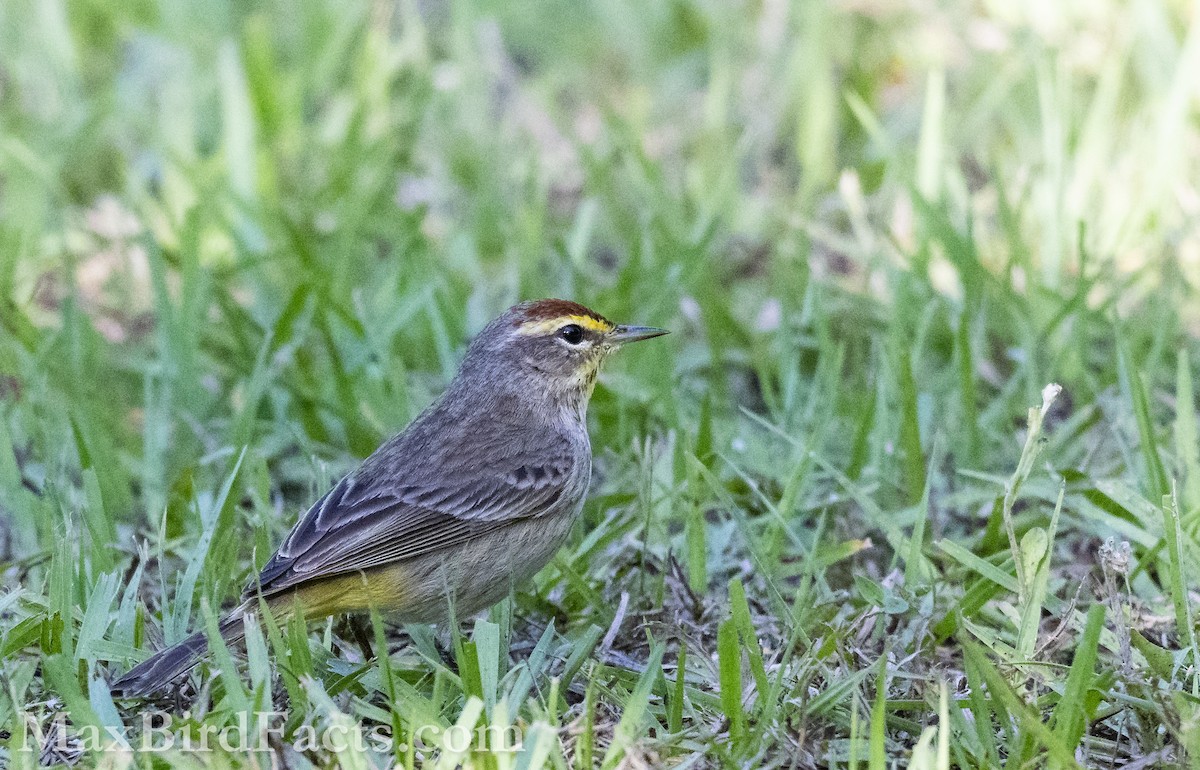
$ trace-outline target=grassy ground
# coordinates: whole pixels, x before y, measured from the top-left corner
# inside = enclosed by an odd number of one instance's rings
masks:
[[[727,2],[286,2],[9,0],[0,18],[0,763],[271,763],[268,752],[106,752],[87,730],[125,725],[137,745],[150,704],[171,712],[176,743],[233,725],[242,711],[282,711],[273,745],[288,766],[472,764],[484,767],[1183,767],[1200,755],[1200,660],[1194,607],[1200,586],[1200,447],[1195,396],[1200,326],[1200,8],[1183,0],[1043,3]],[[366,646],[338,626],[271,628],[203,669],[164,703],[113,702],[105,681],[161,645],[209,623],[271,552],[304,506],[440,392],[472,332],[514,300],[541,295],[575,298],[618,320],[671,327],[675,335],[620,355],[603,376],[590,413],[597,472],[581,526],[535,582],[451,639],[426,629],[366,624]],[[516,727],[523,750],[456,753],[426,732],[427,753],[408,748],[418,727]],[[291,745],[329,725],[396,732],[392,751]]]

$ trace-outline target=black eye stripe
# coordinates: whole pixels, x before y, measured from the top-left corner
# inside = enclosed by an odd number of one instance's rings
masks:
[[[569,344],[574,345],[578,345],[583,341],[584,335],[583,329],[578,324],[569,324],[560,328],[557,333],[565,341]]]

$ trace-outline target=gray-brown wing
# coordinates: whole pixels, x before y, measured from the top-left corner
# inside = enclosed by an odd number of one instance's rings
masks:
[[[572,488],[572,466],[566,461],[521,465],[503,474],[481,474],[448,487],[431,484],[360,483],[351,473],[309,509],[245,592],[272,594],[313,579],[360,571],[408,559],[460,544],[517,521],[557,509]]]

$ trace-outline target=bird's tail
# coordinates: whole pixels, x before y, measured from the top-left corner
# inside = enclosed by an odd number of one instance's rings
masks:
[[[208,640],[204,632],[197,632],[177,644],[159,651],[146,660],[140,663],[112,683],[110,688],[113,697],[145,697],[162,689],[169,683],[189,670],[199,662],[208,650]],[[232,611],[219,622],[219,632],[226,643],[238,641],[244,636],[244,625],[245,605]]]

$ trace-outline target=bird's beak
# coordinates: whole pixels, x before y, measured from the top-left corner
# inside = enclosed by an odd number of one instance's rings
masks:
[[[653,327],[618,325],[608,336],[609,342],[618,345],[644,340],[668,334],[668,330]]]

